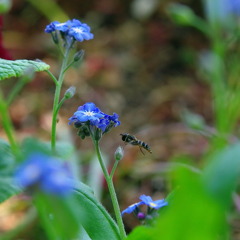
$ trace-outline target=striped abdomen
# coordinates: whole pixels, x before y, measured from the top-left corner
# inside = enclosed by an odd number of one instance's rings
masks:
[[[136,140],[129,142],[133,145],[138,145],[140,147],[144,148],[146,150],[150,153],[152,153],[152,152],[148,144],[140,140]]]

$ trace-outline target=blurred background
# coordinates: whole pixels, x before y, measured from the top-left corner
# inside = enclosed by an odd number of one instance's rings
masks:
[[[95,37],[90,41],[86,41],[78,44],[78,48],[86,50],[82,65],[69,69],[66,75],[63,92],[71,86],[76,86],[77,90],[73,98],[65,102],[60,112],[58,127],[59,140],[66,140],[75,144],[78,159],[81,163],[82,178],[94,182],[94,171],[99,171],[91,164],[94,159],[92,144],[89,138],[83,141],[76,135],[76,129],[68,124],[68,119],[76,110],[78,106],[88,102],[94,102],[100,109],[108,114],[115,112],[119,115],[121,125],[102,138],[101,145],[110,167],[114,164],[113,154],[119,145],[124,147],[125,155],[119,164],[115,177],[115,184],[120,204],[122,210],[131,204],[138,201],[138,197],[142,194],[150,195],[155,200],[166,197],[169,189],[168,173],[174,166],[172,159],[178,159],[184,156],[188,164],[196,166],[200,164],[199,160],[207,148],[207,140],[203,137],[190,129],[182,122],[181,115],[186,109],[203,116],[208,123],[212,122],[211,103],[211,98],[208,86],[199,70],[199,54],[204,52],[208,47],[208,40],[194,28],[179,26],[172,22],[166,11],[169,4],[175,2],[189,5],[199,17],[205,15],[200,1],[190,0],[175,1],[169,0],[60,0],[56,1],[44,0],[39,1],[29,0],[13,0],[11,10],[3,16],[2,32],[4,45],[12,59],[40,59],[51,66],[51,71],[57,75],[60,62],[58,52],[52,41],[51,36],[44,32],[45,26],[54,20],[63,22],[69,19],[76,18],[90,25]],[[11,106],[10,112],[20,140],[30,136],[37,136],[44,140],[50,141],[51,113],[55,85],[46,73],[37,73],[33,81],[27,85]],[[129,133],[134,135],[139,139],[149,144],[153,153],[142,154],[138,147],[126,145],[122,142],[120,133]],[[102,181],[98,186],[98,193],[105,207],[112,213],[112,208],[106,185],[101,177]],[[19,216],[13,217],[10,213],[0,216],[0,231],[5,231],[19,221]],[[135,226],[139,224],[133,216],[125,215],[124,220],[128,233]],[[1,83],[7,95],[15,79]],[[0,127],[0,137],[6,137]],[[19,212],[24,212],[24,208],[20,208]],[[3,209],[7,209],[5,204]]]

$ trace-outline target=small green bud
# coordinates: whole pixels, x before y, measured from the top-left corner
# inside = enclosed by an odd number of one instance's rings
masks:
[[[84,50],[82,50],[78,51],[77,53],[75,53],[74,57],[74,61],[77,62],[81,60],[82,60],[83,57],[85,52]]]
[[[82,137],[80,138],[82,139],[86,139],[84,138],[90,136],[90,133],[88,127],[84,124],[75,124],[77,123],[74,124],[77,129],[78,127],[78,133],[77,131],[78,136]]]
[[[122,147],[120,146],[119,145],[115,152],[114,157],[116,161],[120,161],[123,157],[124,155],[124,151]]]
[[[64,95],[65,99],[69,99],[73,97],[74,96],[76,91],[76,87],[72,86],[71,87],[67,89]]]
[[[94,133],[94,140],[99,141],[102,137],[102,130],[98,128],[97,127]]]

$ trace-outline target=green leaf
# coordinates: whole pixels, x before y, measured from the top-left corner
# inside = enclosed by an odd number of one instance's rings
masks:
[[[77,208],[78,210],[81,223],[89,236],[93,240],[120,240],[119,230],[115,222],[106,210],[96,199],[93,194],[89,193],[89,187],[86,188],[83,184],[75,192],[76,199],[78,204]]]
[[[157,234],[153,231],[153,228],[144,226],[139,226],[135,228],[134,228],[133,232],[127,237],[127,240],[157,240],[159,239],[159,235],[155,235]]]
[[[227,147],[221,151],[213,155],[210,159],[210,164],[206,168],[203,176],[204,182],[207,188],[218,200],[220,202],[225,206],[228,207],[231,202],[232,197],[232,193],[234,190],[238,182],[240,173],[240,143],[233,145]]]
[[[12,179],[12,173],[15,161],[14,157],[11,150],[10,145],[5,141],[1,139],[0,140],[0,203],[6,200],[10,197],[20,192],[20,190],[14,183]]]
[[[76,205],[74,197],[72,195],[65,197],[61,196],[49,195],[39,192],[34,194],[34,202],[36,206],[40,216],[41,222],[50,240],[56,240],[60,239],[63,240],[76,239],[77,234],[78,235],[81,228],[80,222],[79,222],[77,213],[75,210]]]
[[[1,177],[0,180],[0,203],[6,200],[12,196],[17,194],[21,191],[20,190],[14,183],[12,178],[8,177]]]
[[[25,60],[26,59],[21,60],[17,60],[13,61],[10,60],[0,59],[0,80],[3,80],[7,78],[14,77],[20,77],[25,74],[26,69],[30,68],[34,68],[32,69],[37,72],[42,71],[48,70],[50,67],[49,65],[41,61]]]
[[[11,174],[15,161],[14,154],[13,156],[12,151],[10,145],[5,141],[6,140],[0,139],[0,176],[9,176]]]
[[[90,187],[80,182],[76,184],[76,188],[71,196],[61,197],[44,194],[39,192],[34,194],[34,201],[39,213],[42,224],[48,235],[49,239],[54,240],[60,239],[65,240],[74,239],[78,239],[77,237],[81,236],[81,239],[102,240],[121,240],[117,225],[102,205],[96,200]]]

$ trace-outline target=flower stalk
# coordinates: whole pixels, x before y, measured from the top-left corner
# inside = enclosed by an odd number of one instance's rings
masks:
[[[53,152],[55,151],[56,145],[56,134],[57,118],[60,107],[59,106],[60,102],[59,104],[60,95],[65,73],[65,69],[68,63],[69,53],[70,49],[68,48],[67,48],[64,56],[60,72],[58,80],[56,84],[53,106],[52,124],[51,141],[51,147]]]
[[[98,159],[103,172],[105,178],[108,186],[109,191],[113,206],[115,215],[121,238],[121,239],[125,239],[126,238],[126,234],[124,226],[122,219],[119,205],[112,178],[109,174],[106,167],[102,157],[101,152],[99,146],[99,141],[97,141],[93,139],[93,143],[95,148]]]

